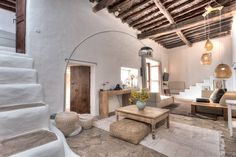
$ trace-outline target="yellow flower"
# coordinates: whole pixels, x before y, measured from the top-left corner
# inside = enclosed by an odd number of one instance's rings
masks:
[[[150,97],[149,91],[147,89],[143,89],[140,91],[134,91],[136,90],[131,91],[131,97],[129,99],[130,103],[134,103],[136,101],[146,102]]]

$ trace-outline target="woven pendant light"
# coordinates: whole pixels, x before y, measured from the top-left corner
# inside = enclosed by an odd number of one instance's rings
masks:
[[[215,73],[214,74],[216,78],[230,78],[232,76],[232,72],[230,66],[226,64],[221,63],[221,64],[218,65],[215,69]]]
[[[212,61],[212,54],[210,53],[203,53],[201,57],[200,63],[203,65],[211,65]]]
[[[223,63],[223,60],[222,63],[218,65],[215,69],[215,73],[214,74],[216,78],[226,79],[231,77],[232,76],[232,72],[230,66],[226,64]],[[221,50],[220,39],[219,40],[219,52],[220,58],[222,58],[221,54]],[[222,23],[221,14],[221,9],[220,12],[220,33],[221,31],[221,21]]]
[[[209,38],[208,38],[205,44],[205,48],[207,51],[211,51],[213,48],[213,43],[211,42]]]

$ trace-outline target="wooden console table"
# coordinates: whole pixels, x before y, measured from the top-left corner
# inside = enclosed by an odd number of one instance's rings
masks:
[[[99,94],[99,108],[100,116],[101,118],[105,118],[109,116],[109,97],[112,96],[118,95],[122,95],[122,106],[126,106],[129,105],[129,99],[131,92],[131,90],[110,90],[112,91],[106,90],[108,91],[100,91]]]

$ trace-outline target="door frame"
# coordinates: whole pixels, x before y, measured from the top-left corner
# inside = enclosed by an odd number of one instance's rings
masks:
[[[90,114],[95,115],[96,115],[96,81],[95,77],[96,71],[96,65],[91,63],[86,63],[78,61],[70,61],[70,64],[69,62],[68,67],[75,66],[86,66],[90,67],[90,73],[91,71],[90,76]],[[66,81],[66,77],[64,81],[65,83]]]
[[[150,60],[157,62],[159,62],[160,66],[160,79],[159,77],[160,81],[160,87],[159,91],[160,89],[160,94],[163,94],[163,86],[162,88],[163,85],[162,74],[163,76],[162,63],[161,61],[151,57],[152,58],[146,58],[145,61],[145,65],[147,65],[147,61],[146,63],[147,59]]]

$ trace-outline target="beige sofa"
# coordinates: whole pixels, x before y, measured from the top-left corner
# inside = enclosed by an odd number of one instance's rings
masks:
[[[148,101],[147,102],[147,106],[149,106],[161,108],[169,105],[173,103],[174,103],[174,97],[170,96],[164,96],[159,94],[161,93],[150,93],[150,97]]]
[[[225,101],[227,100],[225,99],[236,100],[236,92],[232,92],[228,91],[230,92],[226,92],[222,97],[220,100],[219,104],[223,106],[226,106],[227,105]],[[214,109],[214,110],[210,108],[202,107],[198,107],[198,111],[201,112],[207,113],[214,114],[222,115],[222,110],[218,109]],[[214,91],[208,90],[202,90],[202,98],[210,98],[210,97],[213,92]],[[236,117],[236,111],[233,111],[233,117]]]

